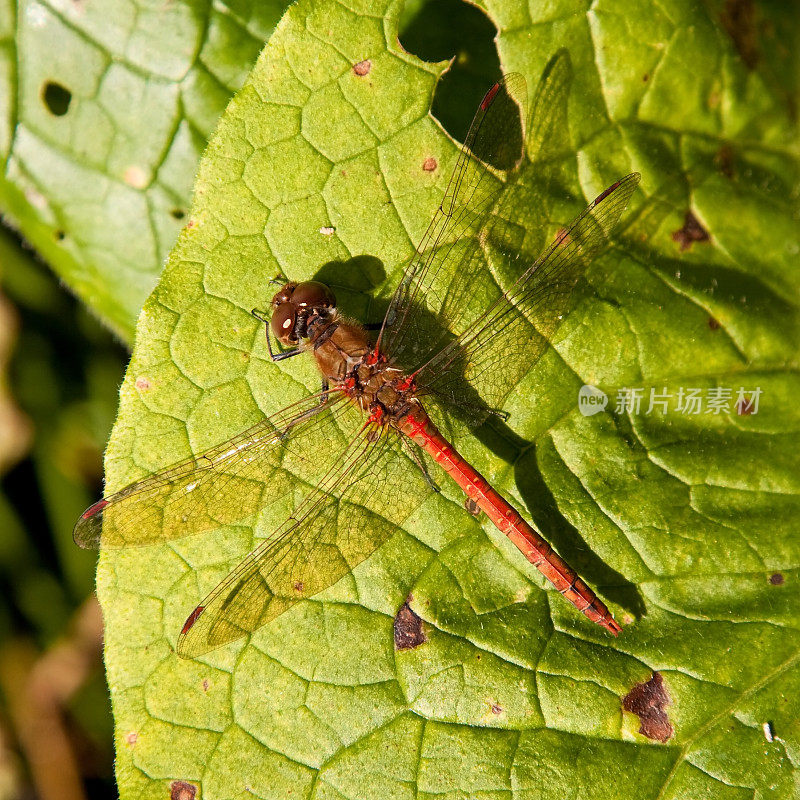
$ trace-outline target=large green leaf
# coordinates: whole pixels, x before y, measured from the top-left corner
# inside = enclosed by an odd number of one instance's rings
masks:
[[[182,227],[198,160],[225,104],[240,86],[287,3],[280,0],[266,2],[193,0],[174,2],[72,2],[68,0],[4,0],[0,5],[0,152],[4,169],[0,182],[0,210],[39,252],[73,291],[123,338],[131,341],[136,317]]]
[[[502,537],[467,514],[451,485],[428,497],[387,544],[332,589],[295,607],[248,639],[188,662],[177,659],[173,648],[186,613],[254,546],[254,528],[238,525],[161,546],[102,553],[97,583],[107,622],[107,664],[117,727],[118,775],[122,798],[175,796],[201,783],[203,797],[473,797],[690,798],[789,797],[796,790],[800,737],[794,699],[800,686],[798,499],[797,335],[798,159],[790,54],[774,32],[798,22],[776,11],[771,22],[709,6],[564,2],[540,10],[506,0],[489,6],[503,69],[522,71],[533,85],[557,48],[568,48],[575,73],[563,146],[571,154],[563,171],[573,198],[542,197],[554,229],[611,181],[634,168],[642,173],[642,191],[617,247],[593,264],[585,290],[545,357],[521,381],[506,405],[511,421],[459,442],[465,454],[519,506],[608,602],[625,628],[616,642],[552,593]],[[203,159],[189,221],[142,316],[106,464],[110,491],[227,437],[317,387],[314,366],[300,359],[270,363],[262,328],[247,312],[268,302],[278,270],[298,279],[321,274],[333,282],[345,312],[370,321],[393,286],[440,199],[458,149],[427,112],[443,65],[422,62],[398,47],[395,5],[302,0],[281,21],[247,83],[231,103]],[[691,414],[616,408],[616,395],[625,389],[762,389],[758,413]],[[394,648],[393,621],[408,595],[427,640],[403,651]],[[612,398],[605,412],[585,418],[578,411],[577,390],[589,382]],[[281,521],[304,491],[300,474],[296,493],[259,520],[259,537]],[[534,225],[533,210],[519,209],[521,223]]]

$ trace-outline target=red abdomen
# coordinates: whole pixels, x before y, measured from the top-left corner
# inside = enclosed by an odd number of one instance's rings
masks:
[[[421,447],[447,472],[466,494],[515,545],[563,596],[588,618],[604,627],[616,636],[622,630],[606,606],[576,573],[497,491],[493,489],[486,479],[466,461],[442,435],[422,409],[416,409],[404,417],[398,424],[399,429]]]

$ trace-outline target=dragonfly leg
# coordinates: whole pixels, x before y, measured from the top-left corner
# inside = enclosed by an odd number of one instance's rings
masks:
[[[286,438],[289,434],[293,427],[321,411],[329,401],[330,397],[329,388],[329,381],[323,377],[322,382],[322,389],[317,406],[302,413],[290,421],[284,430],[280,435],[281,440]]]
[[[401,442],[419,468],[423,475],[428,486],[435,492],[439,493],[441,490],[437,483],[436,483],[428,470],[420,447],[406,437],[402,435]]]
[[[302,422],[319,413],[320,413],[327,403],[328,397],[325,395],[316,407],[311,408],[300,414],[289,422],[284,429],[278,436],[282,440],[286,438],[294,427]]]
[[[511,418],[509,412],[504,411],[497,409],[489,409],[489,414],[498,417],[501,421],[506,422]]]
[[[269,354],[272,361],[277,362],[294,356],[299,354],[304,351],[299,347],[282,352],[274,353],[272,348],[269,327],[267,327],[266,336]],[[270,320],[266,313],[257,309],[252,309],[250,313],[254,317],[265,324],[269,325]]]
[[[293,348],[293,349],[275,354],[272,353],[271,347],[269,347],[271,359],[275,362],[279,361],[298,355],[304,351],[300,348]]]

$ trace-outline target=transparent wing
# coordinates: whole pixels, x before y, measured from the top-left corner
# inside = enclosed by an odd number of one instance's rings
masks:
[[[576,284],[593,258],[610,243],[610,237],[639,182],[639,173],[632,173],[606,189],[566,229],[561,231],[549,248],[521,275],[511,287],[490,305],[484,316],[456,340],[447,346],[418,371],[417,383],[447,404],[462,408],[474,423],[489,409],[499,407],[507,395],[538,359],[568,310],[570,297]],[[512,258],[516,256],[504,225],[499,220],[496,225],[487,227],[483,246],[490,259]]]
[[[526,114],[527,87],[523,76],[511,73],[487,93],[472,122],[444,198],[393,297],[384,322],[381,349],[411,373],[472,326],[498,295],[498,282],[512,283],[525,269],[522,263],[531,264],[546,242],[542,235],[551,221],[550,198],[564,193],[559,165],[569,150],[567,101],[573,73],[567,50],[559,50],[547,64],[533,98],[529,119]],[[502,266],[490,263],[485,245],[491,231],[503,227],[503,239],[520,262],[508,258]],[[517,270],[510,279],[503,273],[508,266]],[[520,209],[524,209],[525,225],[518,224]]]
[[[511,74],[493,86],[484,98],[470,126],[443,200],[420,243],[393,296],[384,319],[378,342],[382,350],[408,369],[426,361],[429,356],[441,348],[452,328],[447,322],[448,309],[462,307],[468,299],[469,280],[452,283],[453,272],[448,268],[453,260],[463,261],[461,249],[465,243],[477,236],[484,218],[492,208],[503,187],[502,174],[518,165],[523,153],[520,106],[526,104],[526,81],[520,74]]]
[[[392,536],[396,529],[424,499],[427,493],[422,473],[403,452],[399,436],[392,428],[371,428],[354,437],[347,447],[336,455],[327,473],[297,508],[289,519],[244,560],[189,616],[179,639],[177,652],[184,657],[194,657],[256,630],[301,600],[313,596],[338,581]]]
[[[116,547],[144,545],[198,533],[252,518],[263,506],[293,489],[298,472],[308,481],[326,471],[337,450],[336,443],[343,445],[348,434],[341,426],[344,411],[350,404],[343,395],[331,391],[325,404],[320,403],[321,395],[313,395],[287,407],[226,442],[174,465],[155,475],[134,483],[94,504],[78,519],[73,534],[76,543],[85,548],[102,546]]]

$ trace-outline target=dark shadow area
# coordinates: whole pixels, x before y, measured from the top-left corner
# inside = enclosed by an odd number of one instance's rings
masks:
[[[437,86],[431,112],[452,136],[462,141],[474,113],[484,94],[502,75],[494,40],[497,30],[482,11],[462,0],[437,0],[414,6],[410,5],[401,20],[400,43],[405,49],[422,59],[432,62],[453,59],[452,65]]]
[[[540,470],[536,454],[536,444],[517,435],[509,425],[494,415],[483,425],[473,431],[473,435],[496,456],[513,465],[517,486],[535,526],[542,535],[593,589],[601,591],[603,596],[620,605],[638,619],[646,613],[644,601],[637,587],[605,562],[589,548],[580,532],[564,518]]]
[[[336,297],[339,310],[345,316],[355,319],[363,324],[369,324],[381,321],[388,305],[387,299],[376,310],[376,300],[372,297],[376,289],[386,281],[386,271],[382,260],[370,255],[359,255],[345,261],[330,261],[321,266],[314,275],[313,279],[324,283],[332,289]]]

